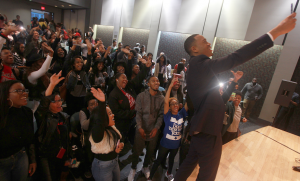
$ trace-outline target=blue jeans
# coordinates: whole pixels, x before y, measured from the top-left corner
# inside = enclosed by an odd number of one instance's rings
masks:
[[[108,161],[102,161],[95,158],[94,159],[92,165],[92,174],[95,180],[96,181],[120,181],[120,171],[118,162],[118,158]]]
[[[25,152],[25,148],[23,148],[23,149],[11,156],[3,159],[0,159],[0,180],[3,181],[26,181],[28,176],[29,167],[29,163],[27,153]]]

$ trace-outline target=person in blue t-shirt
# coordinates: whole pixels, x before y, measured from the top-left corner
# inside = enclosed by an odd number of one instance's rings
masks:
[[[167,155],[170,153],[169,158],[169,165],[168,170],[165,175],[169,180],[173,180],[172,170],[174,162],[174,159],[177,153],[180,146],[184,123],[184,119],[188,116],[188,110],[187,103],[179,112],[179,104],[178,100],[174,97],[170,98],[170,93],[174,84],[178,82],[178,78],[173,78],[173,79],[169,87],[165,97],[164,110],[164,117],[165,127],[163,131],[163,136],[161,140],[157,158],[154,163],[150,173],[148,180],[152,180],[152,178],[161,162],[166,159]]]

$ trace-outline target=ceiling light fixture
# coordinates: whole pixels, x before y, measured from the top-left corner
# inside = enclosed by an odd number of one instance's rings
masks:
[[[55,7],[57,7],[56,4]]]
[[[64,7],[64,5],[62,5],[60,6]]]
[[[73,5],[68,5],[71,6]]]

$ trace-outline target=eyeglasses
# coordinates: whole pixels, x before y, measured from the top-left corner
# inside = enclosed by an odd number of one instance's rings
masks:
[[[23,89],[25,90],[21,89],[17,89],[19,90],[15,90],[11,92],[8,93],[15,93],[15,92],[21,95],[24,93],[27,93],[28,95],[29,91],[28,89]]]
[[[173,106],[178,106],[180,104],[178,103],[173,103],[169,105]]]
[[[52,103],[61,103],[65,100],[61,99],[60,100],[56,100],[50,102]]]

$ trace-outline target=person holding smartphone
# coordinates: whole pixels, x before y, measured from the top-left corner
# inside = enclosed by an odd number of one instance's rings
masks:
[[[169,166],[167,171],[165,175],[169,181],[173,179],[172,168],[173,168],[174,160],[179,148],[181,143],[181,139],[183,131],[184,120],[188,115],[188,109],[187,102],[184,107],[179,111],[179,104],[178,100],[174,97],[170,98],[170,94],[173,86],[178,82],[178,78],[173,78],[165,97],[164,106],[164,117],[165,127],[163,131],[163,137],[161,140],[157,158],[155,161],[150,173],[148,180],[152,180],[153,177],[158,167],[162,161],[166,159],[168,153],[170,153],[169,158]]]
[[[122,136],[118,129],[115,126],[114,115],[109,107],[105,103],[105,94],[99,89],[91,88],[91,91],[96,99],[100,101],[97,107],[93,109],[90,119],[89,131],[90,133],[89,140],[91,144],[91,149],[94,154],[94,159],[92,165],[92,175],[96,181],[120,181],[120,171],[118,161],[118,155],[124,147],[124,144],[119,142]]]
[[[238,137],[239,135],[238,136],[239,129],[238,129],[240,121],[245,122],[247,122],[247,119],[244,117],[242,117],[242,110],[240,106],[239,105],[241,101],[242,97],[242,93],[239,91],[235,91],[232,93],[231,100],[233,101],[228,101],[226,104],[226,112],[228,116],[227,120],[223,123],[222,134],[222,143],[225,144]]]
[[[45,92],[45,96],[43,97],[37,110],[35,113],[38,125],[38,129],[36,133],[36,145],[38,149],[39,163],[38,169],[40,174],[41,174],[39,180],[54,181],[61,179],[66,179],[69,173],[69,167],[71,164],[69,160],[71,158],[70,153],[71,155],[70,140],[71,140],[69,116],[63,112],[62,104],[63,100],[60,96],[58,90],[54,87],[65,77],[61,77],[61,71],[57,74],[53,74],[50,78],[50,83],[48,87]]]

